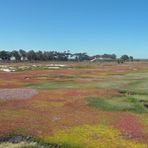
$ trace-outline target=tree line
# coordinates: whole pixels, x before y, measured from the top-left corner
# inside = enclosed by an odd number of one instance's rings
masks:
[[[42,50],[36,51],[32,50],[26,51],[22,49],[18,50],[11,50],[13,51],[0,50],[0,60],[3,62],[13,61],[17,62],[24,61],[78,61],[93,60],[91,61],[100,60],[108,59],[111,60],[118,60],[116,59],[123,61],[133,61],[133,56],[123,55],[119,58],[117,58],[116,54],[106,54],[100,55],[98,54],[93,56],[89,56],[86,52],[82,53],[72,53],[69,51],[60,52],[56,51],[40,51]]]

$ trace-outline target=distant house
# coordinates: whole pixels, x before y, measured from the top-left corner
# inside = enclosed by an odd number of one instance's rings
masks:
[[[21,57],[21,61],[28,61],[28,58],[26,57]]]
[[[13,55],[11,58],[10,56],[10,61],[15,61],[16,59]]]
[[[92,59],[91,62],[99,61],[105,59],[101,57],[96,57]]]
[[[76,58],[76,56],[68,56],[68,60],[75,60]]]
[[[96,57],[94,58],[91,60],[89,61],[94,62],[95,62],[97,58]]]

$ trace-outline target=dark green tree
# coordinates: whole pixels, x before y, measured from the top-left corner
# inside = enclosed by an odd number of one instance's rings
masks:
[[[7,51],[3,50],[1,51],[0,52],[0,57],[2,60],[3,61],[10,61],[11,55],[11,53]]]
[[[37,60],[37,57],[35,52],[33,51],[35,50],[31,50],[27,52],[27,58],[29,61],[33,61]]]
[[[21,57],[23,61],[27,58],[27,54],[25,50],[21,49],[19,51]]]
[[[134,60],[133,56],[130,56],[129,59],[130,61],[134,61]]]
[[[121,58],[123,61],[129,61],[129,56],[127,55],[122,55]]]
[[[44,58],[43,52],[41,51],[37,51],[36,54],[36,60],[42,61],[46,60]]]
[[[72,55],[75,56],[75,60],[77,61],[81,61],[88,60],[91,58],[86,54],[88,53],[83,52],[85,53],[76,53]]]
[[[18,51],[17,50],[13,50],[11,53],[11,56],[15,57],[16,62],[20,61],[21,59],[21,57]]]

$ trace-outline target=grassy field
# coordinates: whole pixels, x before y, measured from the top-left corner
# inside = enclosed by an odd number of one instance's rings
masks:
[[[25,148],[53,147],[70,148],[148,148],[148,62],[133,62],[121,64],[113,63],[62,63],[17,63],[2,65],[0,67],[4,67],[8,69],[13,69],[12,73],[0,70],[0,147]],[[24,139],[18,140],[14,145],[10,139],[18,136],[31,137],[31,141]]]

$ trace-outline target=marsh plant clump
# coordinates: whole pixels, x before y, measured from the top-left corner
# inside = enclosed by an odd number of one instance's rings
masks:
[[[86,99],[88,102],[90,106],[94,106],[94,107],[108,111],[124,111],[122,112],[126,111],[139,113],[147,113],[148,111],[147,107],[145,105],[144,100],[143,102],[140,100],[136,99],[136,97],[132,96],[128,96],[130,97],[114,97],[103,99],[104,98],[92,97],[86,97]]]

